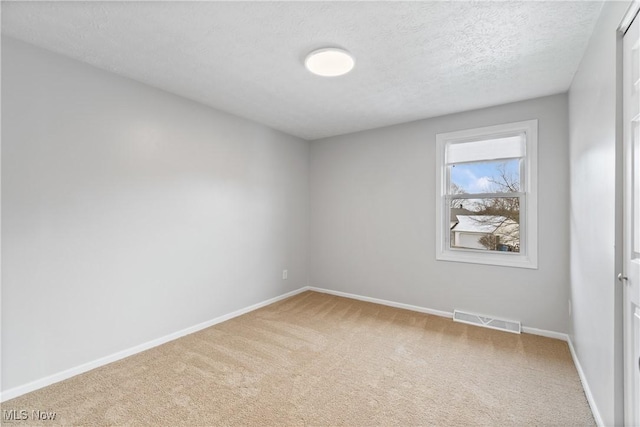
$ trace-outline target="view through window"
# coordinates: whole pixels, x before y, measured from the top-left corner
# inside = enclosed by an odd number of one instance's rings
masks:
[[[450,247],[459,248],[513,252],[520,252],[520,171],[521,167],[520,159],[507,159],[505,160],[462,163],[449,165],[450,187]],[[473,195],[478,198],[468,198]]]
[[[436,215],[437,259],[444,260],[532,268],[537,268],[537,120],[526,121],[446,133],[436,134],[437,150],[437,184]]]

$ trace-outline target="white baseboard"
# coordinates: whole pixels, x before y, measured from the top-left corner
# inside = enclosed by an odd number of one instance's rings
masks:
[[[308,290],[398,308],[449,318],[453,318],[453,313],[439,310],[348,293],[310,286],[306,286],[298,289],[227,314],[136,346],[60,372],[5,391],[0,394],[0,403],[5,401],[67,379],[80,374],[152,348],[239,316]],[[595,417],[599,424],[602,425],[592,397],[570,341],[566,334],[529,327],[523,327],[522,332],[563,340],[569,342],[570,349]]]
[[[569,338],[567,334],[553,331],[546,330],[530,327],[522,326],[522,332],[525,333],[541,336],[556,339],[567,342]]]
[[[369,297],[348,293],[321,288],[310,286],[307,290],[339,296],[393,307],[400,308],[423,313],[449,318],[453,318],[453,313],[445,311],[432,309],[418,306]],[[562,340],[563,341],[568,341],[568,335],[564,333],[523,326],[521,332],[535,335]]]
[[[576,368],[584,390],[587,400],[597,425],[601,427],[605,425],[598,409],[594,398],[581,365],[574,348],[571,338],[570,339],[569,335],[567,340],[573,361]]]
[[[99,367],[119,360],[174,340],[247,313],[308,290],[308,287],[301,288],[281,295],[232,312],[207,321],[170,334],[98,359],[28,383],[20,386],[9,389],[1,393],[0,398],[0,402],[6,401],[30,392],[64,380]]]
[[[449,318],[453,318],[453,313],[444,311],[437,310],[401,303],[375,298],[337,291],[321,288],[310,286],[307,290],[353,299],[393,307],[439,316]]]

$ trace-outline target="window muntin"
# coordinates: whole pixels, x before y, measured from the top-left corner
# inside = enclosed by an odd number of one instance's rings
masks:
[[[437,259],[532,268],[537,268],[537,196],[535,192],[535,172],[537,148],[537,120],[437,135],[438,151],[438,219],[437,230],[438,244]]]

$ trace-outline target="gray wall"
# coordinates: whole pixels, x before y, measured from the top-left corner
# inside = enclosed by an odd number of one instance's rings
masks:
[[[306,285],[307,277],[308,191],[308,143],[264,127],[2,36],[2,390],[6,390],[168,334]],[[289,279],[282,281],[282,269],[289,269]]]
[[[616,138],[619,131],[617,122],[616,81],[619,70],[616,63],[617,35],[616,30],[628,6],[628,2],[606,2],[603,10],[569,92],[571,185],[570,225],[571,237],[571,295],[573,310],[570,335],[577,355],[596,403],[597,409],[606,425],[622,425],[623,410],[621,313],[621,290],[615,279],[617,268],[616,234],[619,227],[616,194],[620,189],[616,166],[619,156]]]
[[[568,223],[568,114],[566,93],[542,98],[315,141],[311,145],[310,193],[310,285],[441,310],[463,309],[522,321],[525,326],[560,332],[568,331],[569,260]],[[439,133],[524,120],[539,119],[539,270],[534,270],[439,261],[435,261],[435,135]]]

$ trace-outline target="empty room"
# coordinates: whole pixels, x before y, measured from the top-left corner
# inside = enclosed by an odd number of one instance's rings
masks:
[[[227,1],[1,1],[1,254],[0,424],[10,426],[52,425],[83,426],[640,426],[640,30],[640,1]]]

